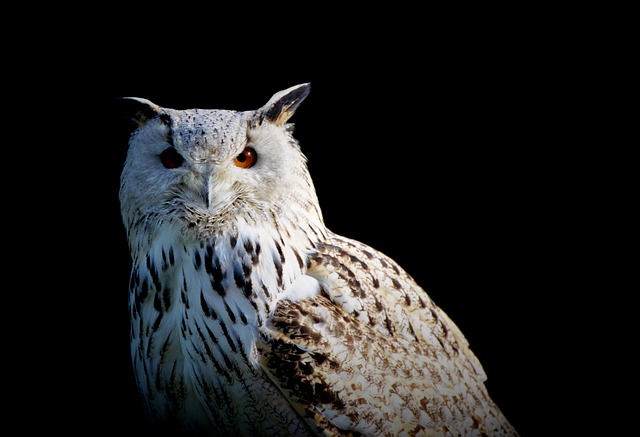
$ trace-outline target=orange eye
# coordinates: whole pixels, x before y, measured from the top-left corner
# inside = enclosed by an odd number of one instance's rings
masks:
[[[249,168],[256,164],[257,158],[257,153],[253,148],[249,147],[245,147],[245,149],[234,159],[234,163],[237,167],[244,168]]]

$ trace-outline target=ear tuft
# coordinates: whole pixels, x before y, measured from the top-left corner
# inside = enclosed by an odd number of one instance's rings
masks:
[[[159,106],[146,99],[135,97],[121,97],[122,109],[122,114],[138,128],[145,124],[150,119],[154,117],[158,114],[160,109]]]
[[[279,125],[286,123],[295,112],[299,105],[308,95],[310,91],[310,83],[303,83],[281,91],[273,95],[271,98],[260,110],[264,118],[274,124]]]

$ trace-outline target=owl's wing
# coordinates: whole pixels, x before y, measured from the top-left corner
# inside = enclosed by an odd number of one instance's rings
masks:
[[[488,395],[484,385],[485,373],[460,330],[400,266],[385,255],[359,242],[334,235],[310,258],[307,274],[321,282],[321,292],[314,297],[298,301],[281,300],[275,309],[269,333],[260,347],[261,364],[286,397],[320,434],[339,435],[352,431],[368,435],[399,435],[404,432],[449,435],[469,435],[479,431],[493,435],[517,435]]]

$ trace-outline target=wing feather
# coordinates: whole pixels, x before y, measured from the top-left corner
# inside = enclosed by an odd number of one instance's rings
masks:
[[[283,300],[278,303],[260,349],[261,364],[296,408],[317,431],[329,435],[343,435],[350,432],[366,435],[470,435],[477,433],[496,435],[517,435],[490,398],[483,383],[486,376],[462,332],[415,281],[392,260],[381,253],[357,241],[333,235],[310,258],[306,274],[318,280],[322,288],[318,295],[298,301]]]

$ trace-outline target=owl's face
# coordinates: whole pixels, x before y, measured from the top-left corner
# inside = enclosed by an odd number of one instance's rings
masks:
[[[241,214],[259,217],[286,205],[293,198],[309,196],[310,181],[304,157],[286,122],[308,91],[308,86],[302,85],[278,93],[263,107],[255,111],[205,110],[201,109],[181,110],[162,108],[145,99],[131,99],[137,110],[138,127],[130,137],[128,153],[121,178],[120,197],[124,222],[129,227],[141,221],[164,223],[170,222],[182,227],[184,232],[200,232],[233,224],[233,218]]]

